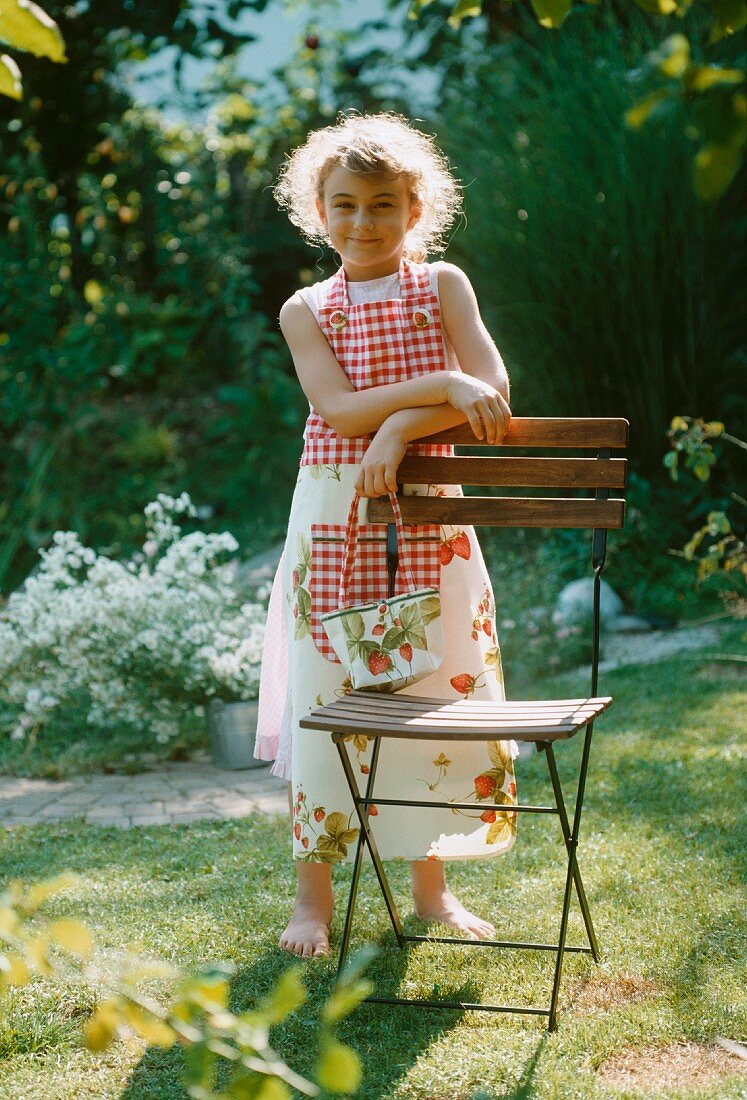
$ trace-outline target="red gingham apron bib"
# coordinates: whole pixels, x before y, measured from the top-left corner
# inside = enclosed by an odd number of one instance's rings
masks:
[[[427,265],[416,267],[403,260],[400,270],[400,299],[350,305],[344,268],[333,277],[325,304],[318,310],[318,321],[338,362],[356,390],[403,381],[429,373],[448,369],[445,358],[439,298],[433,292]],[[306,422],[305,445],[300,465],[315,464],[360,463],[364,456],[373,435],[350,438],[340,437],[313,409]],[[452,446],[414,443],[408,449],[408,453],[416,455],[447,456],[454,454]]]
[[[294,801],[293,858],[327,863],[350,860],[354,845],[339,841],[342,817],[355,829],[349,796],[332,741],[298,727],[300,716],[345,694],[350,687],[317,617],[337,606],[348,513],[360,464],[372,437],[342,438],[312,409],[307,421],[304,446],[283,554],[271,593],[260,688],[257,756],[277,761],[273,772],[291,780]],[[382,745],[378,780],[381,797],[406,797],[425,783],[434,800],[476,801],[475,813],[381,807],[376,823],[377,841],[383,858],[480,858],[507,851],[513,843],[513,830],[480,817],[479,794],[494,782],[509,801],[515,796],[511,743],[459,745],[436,742],[408,743],[406,764],[401,757],[402,745]],[[399,272],[400,298],[351,305],[343,269],[330,280],[316,317],[340,365],[356,389],[402,381],[433,371],[452,369],[445,351],[438,295],[432,289],[430,267],[403,261]],[[447,650],[441,669],[412,687],[412,693],[442,698],[504,699],[492,588],[473,529],[427,525],[407,528],[416,563],[416,585],[440,587]],[[363,523],[350,596],[352,602],[363,602],[386,590],[385,525]],[[370,750],[367,741],[351,741],[349,751],[353,765],[365,777]],[[404,486],[403,493],[460,494],[459,486]],[[451,455],[451,446],[415,443],[408,454]]]

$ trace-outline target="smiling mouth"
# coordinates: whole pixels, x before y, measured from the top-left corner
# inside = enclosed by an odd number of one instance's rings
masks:
[[[351,237],[350,240],[356,243],[376,243],[380,240],[377,238],[359,238]]]

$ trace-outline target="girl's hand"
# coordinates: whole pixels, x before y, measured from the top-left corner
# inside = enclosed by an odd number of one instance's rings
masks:
[[[450,405],[467,415],[469,423],[476,437],[492,445],[498,444],[505,436],[511,420],[511,411],[505,399],[493,386],[469,374],[450,372],[451,376],[445,387],[446,397]]]
[[[358,477],[355,484],[355,490],[360,496],[370,498],[384,496],[390,491],[397,492],[397,470],[406,452],[407,444],[391,427],[387,428],[385,423],[378,431],[370,444],[362,461]]]

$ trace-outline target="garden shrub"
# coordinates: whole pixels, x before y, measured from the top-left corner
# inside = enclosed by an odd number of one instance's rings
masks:
[[[466,228],[454,240],[449,254],[473,276],[482,309],[511,373],[513,406],[517,415],[622,416],[631,421],[631,452],[638,472],[649,477],[660,469],[663,434],[675,412],[705,411],[709,417],[736,421],[745,410],[745,397],[734,394],[734,376],[744,360],[739,321],[741,313],[740,242],[744,242],[745,222],[740,210],[741,180],[718,202],[708,206],[697,198],[690,183],[691,145],[678,105],[637,133],[626,128],[622,117],[641,92],[629,74],[644,52],[657,44],[658,29],[645,14],[630,8],[624,21],[605,8],[585,9],[578,18],[569,18],[561,33],[548,33],[525,11],[520,33],[489,46],[477,35],[467,38],[454,54],[455,79],[443,81],[438,118],[439,136],[465,184]],[[740,49],[738,42],[719,43],[725,64]],[[693,10],[687,17],[697,25],[704,15]]]

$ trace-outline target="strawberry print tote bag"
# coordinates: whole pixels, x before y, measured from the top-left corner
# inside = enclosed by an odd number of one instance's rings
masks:
[[[417,589],[410,564],[399,503],[395,493],[389,493],[395,519],[399,559],[407,580],[408,590],[396,596],[383,595],[375,602],[349,606],[348,591],[358,540],[358,494],[354,497],[349,514],[343,564],[340,579],[338,608],[321,616],[321,622],[341,663],[348,673],[354,690],[375,689],[386,691],[396,691],[429,675],[439,667],[443,658],[444,645],[439,588]]]

